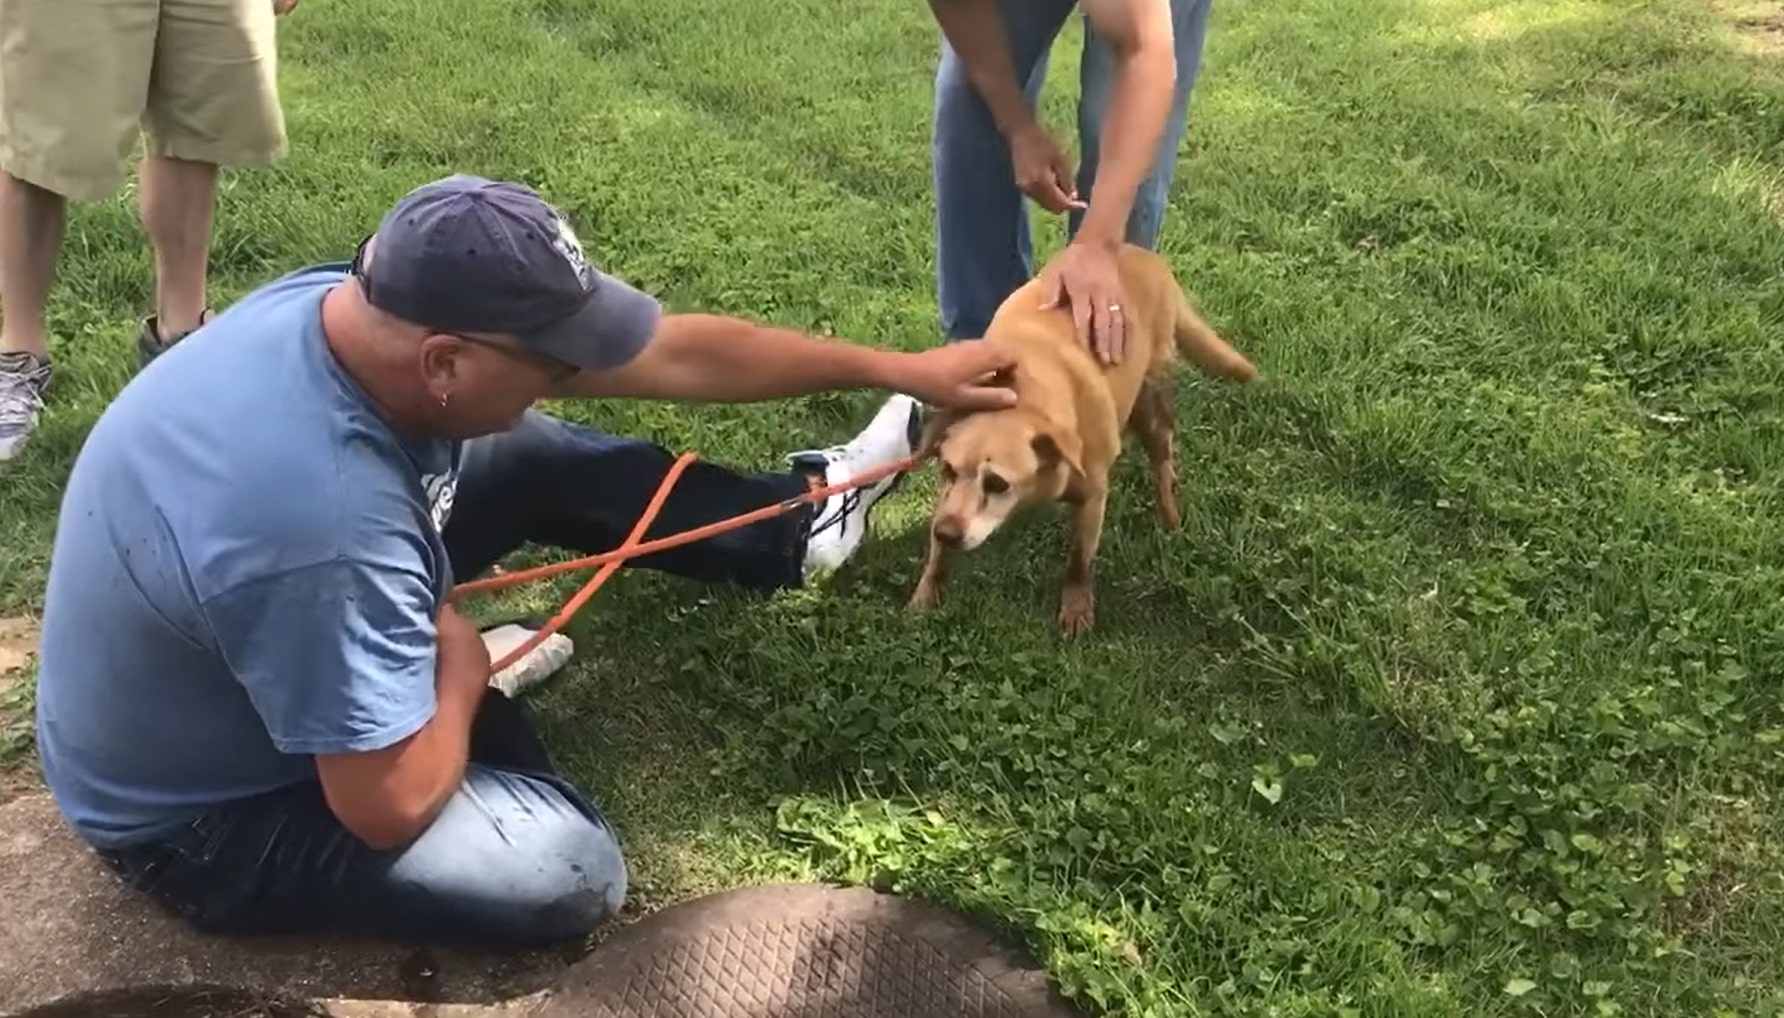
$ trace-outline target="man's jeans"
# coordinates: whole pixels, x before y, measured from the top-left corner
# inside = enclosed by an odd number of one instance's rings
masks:
[[[1008,145],[971,82],[958,55],[944,42],[935,84],[933,172],[937,206],[937,279],[943,331],[948,341],[982,337],[999,305],[1035,272],[1025,197],[1016,184]],[[1156,249],[1188,113],[1190,97],[1200,69],[1212,0],[1171,0],[1177,68],[1173,105],[1150,172],[1139,189],[1127,224],[1127,241]],[[1003,0],[1002,8],[1017,78],[1022,81],[1031,107],[1036,104],[1046,75],[1049,50],[1078,0]],[[1116,57],[1086,22],[1081,63],[1078,126],[1081,161],[1076,180],[1080,196],[1090,202],[1100,155],[1101,136],[1115,82]],[[1073,212],[1067,225],[1073,236],[1081,223],[1081,214]]]
[[[388,852],[370,849],[339,825],[314,781],[209,812],[172,838],[120,852],[99,853],[131,884],[158,899],[201,929],[224,933],[307,934],[330,932],[389,937],[415,943],[475,946],[542,946],[583,936],[611,916],[623,902],[628,879],[618,839],[595,805],[556,773],[521,704],[488,692],[472,728],[471,763],[461,786],[429,829],[404,849]],[[555,545],[591,555],[621,544],[674,459],[667,451],[642,442],[616,438],[533,412],[512,432],[467,443],[454,509],[444,536],[457,578],[469,580],[527,541]],[[682,576],[764,590],[798,583],[812,512],[806,509],[632,562]],[[801,473],[747,475],[699,461],[685,470],[646,539],[689,529],[802,494],[810,483]]]

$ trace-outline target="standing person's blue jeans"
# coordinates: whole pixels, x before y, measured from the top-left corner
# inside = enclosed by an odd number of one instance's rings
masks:
[[[955,52],[945,42],[935,84],[933,152],[938,234],[938,294],[945,337],[950,341],[982,337],[999,305],[1035,271],[1025,198],[1016,183],[1009,147]],[[1212,0],[1171,0],[1177,70],[1173,106],[1150,173],[1139,188],[1127,227],[1128,242],[1155,249],[1186,124],[1191,92],[1199,73]],[[1046,75],[1049,51],[1077,0],[1003,0],[1002,7],[1016,73],[1032,107],[1037,101]],[[1115,57],[1086,22],[1080,75],[1081,87],[1078,120],[1081,161],[1076,180],[1080,197],[1090,202],[1099,159],[1102,128],[1115,77]],[[1068,226],[1075,236],[1083,213],[1072,213]]]
[[[467,776],[434,823],[410,845],[395,851],[374,850],[346,831],[328,807],[318,783],[309,782],[210,811],[170,838],[100,854],[130,885],[156,898],[202,930],[241,934],[349,933],[417,942],[491,946],[541,946],[586,935],[621,906],[628,879],[618,839],[595,805],[556,772],[522,705],[491,689],[474,721]],[[512,431],[466,443],[453,512],[443,534],[455,577],[473,578],[525,543],[553,544],[591,555],[620,545],[675,459],[656,445],[607,435],[534,412]],[[804,508],[738,530],[632,561],[642,567],[764,591],[801,583],[803,558],[824,513]],[[700,460],[684,471],[645,539],[690,529],[802,495],[825,468],[748,475]]]

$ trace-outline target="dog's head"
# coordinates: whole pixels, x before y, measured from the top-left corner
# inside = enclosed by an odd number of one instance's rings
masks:
[[[945,411],[936,413],[926,426],[921,445],[922,453],[936,457],[939,488],[931,525],[933,536],[943,544],[965,550],[978,548],[1021,507],[1059,500],[1082,475],[1082,447],[1075,432],[1058,427],[1053,421],[1018,406],[1012,409],[959,414]]]

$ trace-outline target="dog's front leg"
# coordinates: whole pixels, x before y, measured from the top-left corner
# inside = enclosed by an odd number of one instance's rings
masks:
[[[947,574],[952,550],[931,534],[928,551],[923,570],[907,607],[913,611],[921,611],[934,607],[939,601],[939,589]]]
[[[1088,490],[1075,507],[1067,566],[1061,592],[1061,603],[1058,621],[1066,636],[1077,636],[1089,630],[1094,622],[1094,565],[1104,524],[1108,488],[1106,477],[1094,480],[1086,486]]]

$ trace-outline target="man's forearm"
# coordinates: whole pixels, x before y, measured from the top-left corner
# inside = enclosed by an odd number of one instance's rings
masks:
[[[458,789],[469,761],[470,732],[488,685],[491,661],[486,647],[473,622],[448,603],[439,612],[440,633],[435,682],[436,712],[421,733],[430,744],[425,748],[431,767],[432,785],[422,797],[421,810],[424,828]]]
[[[326,801],[344,826],[374,849],[389,851],[408,843],[430,825],[461,784],[468,762],[470,732],[488,680],[489,657],[473,625],[448,606],[439,616],[440,636],[434,682],[436,706],[434,714],[416,733],[397,745],[378,751],[316,758]]]
[[[1152,44],[1122,57],[1102,128],[1100,159],[1086,214],[1077,235],[1083,240],[1114,245],[1121,243],[1126,235],[1126,227],[1139,187],[1151,170],[1171,110],[1176,61],[1167,39],[1161,44]]]
[[[1000,0],[930,0],[931,9],[950,47],[959,55],[975,91],[987,105],[1001,134],[1007,138],[1035,124],[1034,112],[1029,106],[1011,56]]]
[[[586,372],[571,379],[559,395],[575,398],[643,398],[719,402],[757,402],[851,388],[901,389],[905,356],[839,340],[823,339],[730,317],[704,314],[666,315],[650,345],[634,362],[609,372]]]
[[[488,687],[489,659],[486,652],[448,651],[449,643],[443,643],[441,664],[436,678],[436,713],[423,730],[429,740],[433,782],[422,812],[429,823],[460,785],[469,761],[470,733],[484,694]]]

